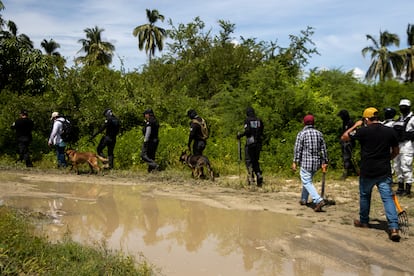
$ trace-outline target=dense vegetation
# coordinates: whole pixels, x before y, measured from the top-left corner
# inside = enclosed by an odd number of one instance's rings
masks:
[[[414,86],[408,75],[405,83],[398,79],[404,71],[403,67],[387,67],[392,73],[370,69],[372,76],[380,81],[364,82],[355,78],[352,72],[344,72],[338,69],[322,70],[315,69],[305,73],[304,69],[313,55],[319,54],[312,41],[313,29],[308,27],[297,35],[290,35],[290,45],[279,45],[275,42],[257,41],[253,38],[239,38],[240,43],[234,44],[232,34],[236,26],[221,19],[218,23],[219,31],[206,30],[203,21],[197,17],[191,23],[174,25],[170,19],[168,30],[156,28],[153,23],[164,17],[157,12],[146,11],[151,24],[139,26],[134,30],[134,35],[138,37],[141,49],[145,48],[151,58],[141,71],[125,72],[124,67],[117,70],[109,67],[114,48],[100,40],[100,34],[103,30],[97,27],[85,29],[86,39],[79,40],[86,55],[77,58],[78,65],[68,68],[64,59],[55,51],[58,44],[53,41],[44,41],[45,54],[35,48],[27,36],[18,34],[17,26],[1,17],[0,56],[0,155],[4,158],[15,158],[14,132],[9,128],[22,108],[27,109],[36,126],[32,151],[35,163],[53,162],[56,158],[46,142],[50,131],[50,115],[52,111],[58,111],[68,116],[80,128],[80,141],[70,146],[82,150],[96,150],[97,136],[95,144],[87,141],[104,120],[101,112],[109,106],[122,121],[122,130],[115,149],[115,168],[130,169],[143,169],[139,154],[142,142],[141,123],[143,118],[142,113],[146,108],[152,108],[161,124],[159,149],[156,158],[165,167],[170,168],[178,165],[178,155],[186,148],[189,122],[185,112],[192,107],[208,122],[211,133],[205,153],[220,173],[228,173],[236,170],[238,159],[236,133],[241,130],[246,107],[252,106],[264,121],[266,138],[261,159],[265,173],[279,173],[288,169],[291,163],[295,136],[302,127],[302,117],[310,112],[316,116],[316,127],[324,133],[327,142],[331,168],[341,168],[341,157],[338,139],[342,122],[336,113],[346,108],[354,119],[359,118],[364,108],[373,106],[379,109],[389,106],[397,107],[400,98],[405,97],[413,100]],[[371,53],[373,58],[381,58],[389,40],[378,42],[371,36],[375,47],[367,47],[363,53]],[[159,46],[164,35],[169,37],[166,46]],[[163,50],[160,58],[153,57],[156,48]],[[396,60],[403,66],[408,62],[409,58]],[[145,37],[146,31],[155,33],[155,38]],[[411,59],[410,52],[404,52]]]
[[[111,251],[103,246],[95,248],[93,247],[82,246],[68,239],[64,241],[54,244],[48,242],[46,238],[34,236],[32,226],[29,222],[36,223],[33,221],[34,215],[7,208],[3,206],[0,210],[0,274],[3,275],[138,275],[153,275],[152,268],[144,261],[137,263],[131,257],[124,257],[117,252]]]

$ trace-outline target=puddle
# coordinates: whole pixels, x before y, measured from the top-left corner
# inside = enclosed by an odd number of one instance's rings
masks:
[[[305,258],[291,258],[290,243],[301,239],[305,229],[312,225],[309,221],[282,214],[263,211],[230,210],[212,207],[199,202],[181,200],[164,196],[156,196],[152,194],[149,186],[141,185],[107,185],[76,183],[36,183],[30,182],[30,196],[18,195],[2,198],[6,205],[30,209],[46,213],[53,217],[53,223],[39,226],[52,241],[61,239],[68,229],[74,241],[87,244],[104,240],[109,248],[120,250],[137,258],[142,254],[153,264],[160,269],[162,275],[347,275],[363,275],[356,273],[346,273],[346,267],[337,268],[321,263],[310,262]],[[385,272],[379,267],[371,267],[370,271]],[[377,275],[369,273],[365,275]]]

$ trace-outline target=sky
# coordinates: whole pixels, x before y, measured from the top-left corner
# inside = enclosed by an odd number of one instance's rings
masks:
[[[312,57],[307,68],[338,69],[347,72],[353,70],[358,74],[364,74],[371,62],[370,56],[363,57],[361,51],[364,47],[373,45],[366,38],[367,33],[378,39],[380,30],[398,34],[400,38],[400,48],[407,48],[407,39],[406,32],[408,24],[414,24],[414,0],[386,0],[238,0],[117,0],[1,0],[6,8],[1,13],[4,20],[13,20],[18,28],[18,34],[27,34],[34,43],[35,48],[41,49],[40,41],[52,39],[61,45],[58,50],[67,61],[67,66],[72,66],[74,58],[85,54],[80,51],[82,45],[77,41],[86,37],[84,29],[98,27],[103,29],[102,39],[111,43],[116,47],[111,67],[119,71],[122,65],[127,72],[141,69],[148,60],[146,53],[138,49],[138,39],[131,34],[136,26],[148,23],[146,16],[146,9],[157,9],[165,18],[164,22],[158,21],[156,25],[166,29],[170,28],[167,21],[171,19],[175,27],[193,22],[195,17],[199,17],[206,25],[205,31],[210,30],[216,35],[220,30],[218,20],[224,20],[235,25],[234,39],[247,38],[254,38],[258,41],[275,42],[280,46],[286,47],[290,44],[289,35],[299,36],[301,30],[305,30],[308,26],[314,28],[314,34],[311,38],[320,54]],[[157,51],[155,56],[161,56]]]

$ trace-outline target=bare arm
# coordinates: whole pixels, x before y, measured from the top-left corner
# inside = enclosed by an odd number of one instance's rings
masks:
[[[363,121],[361,120],[358,121],[350,128],[345,131],[341,137],[341,141],[350,141],[351,139],[349,135],[350,133],[359,127],[363,125]]]
[[[392,147],[391,150],[391,160],[395,158],[399,153],[399,148],[397,145],[396,147]]]

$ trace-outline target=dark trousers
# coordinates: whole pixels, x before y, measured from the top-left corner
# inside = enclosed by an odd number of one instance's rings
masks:
[[[103,153],[104,148],[107,147],[108,156],[109,162],[109,168],[111,169],[113,168],[114,156],[114,150],[116,142],[116,137],[112,138],[108,136],[103,136],[100,141],[98,145],[97,150],[98,155],[105,157],[105,156]]]
[[[250,145],[246,145],[245,148],[245,161],[248,171],[250,171],[249,168],[251,168],[256,175],[262,173],[261,171],[259,162],[261,149],[261,145],[259,144],[252,144]]]
[[[158,140],[152,140],[154,141],[150,141],[143,144],[141,152],[141,156],[142,160],[148,163],[148,172],[150,172],[158,167],[158,165],[155,161],[156,152],[158,145]]]
[[[206,147],[206,141],[200,140],[194,140],[193,147],[193,155],[203,155],[203,152]]]
[[[27,139],[23,137],[24,138],[20,138],[17,140],[18,152],[19,157],[18,161],[25,161],[27,167],[31,167],[32,165],[32,163],[30,157],[30,153],[29,149],[30,143],[30,139]]]
[[[353,150],[351,143],[347,142],[343,142],[342,144],[341,142],[342,155],[344,170],[348,175],[357,173],[356,169],[352,160]]]

